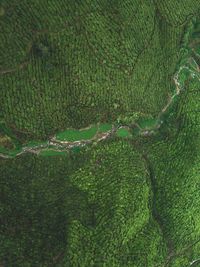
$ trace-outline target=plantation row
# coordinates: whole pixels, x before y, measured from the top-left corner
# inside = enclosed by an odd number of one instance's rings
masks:
[[[127,262],[144,266],[147,256],[149,266],[163,262],[165,255],[164,251],[158,258],[160,247],[165,248],[159,229],[151,215],[150,208],[151,194],[145,165],[137,151],[133,150],[127,142],[106,142],[94,149],[85,150],[75,157],[71,154],[50,159],[31,156],[27,156],[12,160],[1,162],[3,189],[7,197],[3,198],[1,211],[4,215],[4,220],[0,227],[2,233],[0,259],[10,266],[23,266],[37,263],[46,266],[52,264],[60,266],[91,266],[102,263],[112,267],[113,263],[120,265],[127,265]],[[139,251],[142,245],[144,252],[142,259]],[[61,253],[62,255],[58,262],[54,262],[55,258]],[[9,213],[17,203],[16,212]],[[31,239],[31,247],[27,253],[26,249]],[[20,224],[16,224],[16,218],[20,215]],[[6,202],[12,197],[12,203]],[[6,219],[12,217],[6,224]],[[154,256],[150,257],[153,250]],[[12,236],[9,235],[12,228]],[[41,256],[41,250],[45,249]],[[137,235],[138,239],[132,238]],[[13,173],[13,166],[16,168]]]
[[[197,70],[194,67],[193,71],[196,70],[195,76],[184,78],[183,82],[182,91],[178,98],[178,100],[172,107],[169,114],[160,130],[160,140],[154,138],[154,140],[145,140],[141,139],[140,143],[145,154],[147,154],[152,165],[156,194],[156,209],[159,214],[159,222],[162,226],[162,230],[165,237],[166,242],[172,244],[172,262],[170,266],[188,266],[190,262],[199,257],[199,244],[198,242],[200,233],[199,230],[200,215],[199,202],[199,195],[198,191],[199,185],[199,176],[200,160],[199,155],[200,145],[199,141],[200,119],[199,105],[200,101],[200,82]],[[188,247],[187,258],[184,251]],[[187,65],[192,69],[193,65]],[[178,256],[175,252],[179,252]],[[184,65],[186,61],[184,58]]]
[[[166,21],[168,23],[174,26],[179,26],[183,24],[184,24],[185,21],[192,17],[192,15],[197,14],[200,10],[199,1],[197,0],[193,0],[189,1],[185,0],[180,1],[176,0],[177,1],[166,0],[162,0],[164,1],[156,1],[156,6],[157,6],[160,13]]]
[[[145,1],[143,6],[132,15],[125,6],[120,7],[123,15],[115,10],[106,16],[102,10],[84,17],[74,17],[75,22],[72,27],[67,27],[63,31],[40,33],[31,40],[28,53],[26,55],[27,64],[21,69],[1,75],[2,99],[2,118],[9,126],[21,131],[29,133],[36,138],[43,138],[60,130],[72,127],[80,128],[99,121],[106,122],[115,121],[121,114],[133,112],[142,112],[148,115],[156,116],[167,102],[168,92],[172,92],[173,86],[171,76],[174,72],[179,53],[179,44],[184,28],[170,28],[164,21],[160,29],[160,18],[153,16],[155,8],[147,9],[148,5]],[[132,18],[134,22],[131,27],[136,27],[130,31],[129,25]],[[141,21],[145,13],[149,22]],[[22,39],[16,36],[16,41],[20,43]],[[80,33],[75,32],[80,26]],[[4,53],[10,55],[9,50]],[[7,21],[8,25],[12,22]],[[126,17],[127,21],[122,19]],[[15,9],[11,9],[13,13]]]

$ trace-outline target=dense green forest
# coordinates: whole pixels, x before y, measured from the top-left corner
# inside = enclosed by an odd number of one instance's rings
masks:
[[[100,1],[91,1],[87,0],[75,1],[35,1],[1,0],[1,11],[0,53],[1,61],[1,119],[18,134],[24,135],[28,138],[43,138],[59,130],[69,127],[81,128],[100,121],[113,121],[120,115],[124,115],[128,113],[139,112],[148,116],[157,114],[167,102],[167,96],[173,89],[173,83],[171,79],[181,54],[180,45],[184,41],[183,36],[190,18],[198,12],[199,0],[185,1],[155,1],[155,5],[152,0]]]
[[[200,0],[123,0],[92,0],[67,1],[63,0],[20,0],[0,0],[0,146],[10,151],[30,142],[41,142],[69,128],[78,129],[104,122],[108,127],[120,121],[129,126],[132,134],[130,138],[123,137],[124,130],[106,140],[83,147],[76,147],[63,153],[41,155],[25,153],[9,159],[0,157],[0,266],[5,267],[194,267],[200,267],[200,86]],[[135,133],[135,123],[140,127],[148,119],[153,120],[159,118],[162,122],[156,130],[145,134]]]

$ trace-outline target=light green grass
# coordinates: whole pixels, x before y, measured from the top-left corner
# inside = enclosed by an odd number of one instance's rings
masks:
[[[125,128],[121,128],[117,130],[116,135],[116,136],[124,138],[129,137],[131,137],[132,136],[129,130]]]
[[[101,132],[106,132],[111,130],[112,129],[112,125],[108,123],[104,123],[106,124],[99,124],[99,126],[98,131]]]
[[[53,150],[47,149],[49,150],[42,150],[39,154],[39,156],[55,156],[62,155],[60,156],[65,155],[66,155],[67,152],[63,151],[62,152],[60,151],[56,151],[52,149]]]
[[[62,141],[68,141],[72,142],[82,140],[86,140],[90,139],[94,137],[97,131],[97,127],[91,127],[91,128],[84,130],[82,130],[68,129],[65,131],[61,132],[56,135],[56,139]]]

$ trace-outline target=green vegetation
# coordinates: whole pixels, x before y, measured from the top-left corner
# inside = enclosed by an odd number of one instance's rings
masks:
[[[37,147],[39,145],[47,145],[47,142],[37,141],[30,141],[32,142],[28,142],[26,145],[26,147]]]
[[[151,118],[145,119],[143,118],[139,120],[138,123],[141,128],[146,129],[150,129],[156,127],[157,123],[158,125],[158,120]]]
[[[66,155],[67,152],[63,151],[56,151],[52,149],[53,150],[49,149],[48,150],[44,150],[39,153],[39,155],[44,156],[54,156],[59,155],[57,156],[62,155]]]
[[[1,196],[0,215],[1,219],[0,232],[1,237],[0,244],[0,257],[2,265],[11,266],[51,266],[55,266],[54,261],[59,254],[63,252],[67,241],[67,229],[70,217],[79,219],[78,212],[81,212],[82,205],[86,205],[86,196],[77,189],[70,189],[69,177],[74,168],[81,166],[81,163],[73,159],[73,156],[40,157],[27,154],[15,159],[9,160],[0,160],[1,176]],[[71,209],[72,215],[68,214]],[[75,209],[75,202],[78,207]]]
[[[187,83],[187,89],[181,95],[178,104],[174,107],[173,111],[167,119],[160,130],[160,141],[156,140],[140,140],[141,149],[148,158],[151,165],[152,175],[152,182],[154,185],[156,194],[155,209],[159,215],[158,220],[160,224],[168,247],[168,252],[171,260],[169,266],[175,267],[184,266],[188,267],[190,262],[199,257],[200,225],[200,207],[199,202],[200,200],[198,191],[200,159],[199,154],[200,149],[199,136],[200,117],[198,112],[200,100],[200,84],[198,78],[194,78]]]
[[[0,56],[1,60],[0,75],[0,152],[5,158],[0,157],[0,265],[6,267],[186,267],[199,265],[200,251],[200,197],[199,193],[200,165],[200,18],[199,0],[165,0],[161,1],[137,0],[113,1],[69,1],[37,0],[33,1],[1,0],[0,12]],[[71,142],[92,139],[96,134],[103,138],[114,126],[118,127],[109,139],[99,141],[95,139],[91,145],[83,146],[68,146],[58,140]],[[31,150],[34,154],[25,153]]]
[[[6,149],[13,149],[14,147],[14,146],[10,137],[9,136],[0,134],[0,147],[2,147]]]
[[[147,229],[151,215],[149,208],[150,190],[144,163],[140,162],[140,155],[127,143],[113,141],[97,147],[80,152],[78,158],[70,154],[64,156],[48,157],[42,157],[27,155],[11,160],[0,160],[2,173],[1,180],[3,185],[1,199],[1,216],[3,220],[0,227],[1,235],[1,248],[0,257],[7,266],[22,266],[38,264],[45,266],[53,265],[57,256],[62,255],[63,265],[77,266],[83,262],[86,266],[93,260],[98,262],[103,258],[108,266],[114,262],[125,263],[129,256],[134,250],[136,242],[132,237]],[[157,240],[152,244],[146,236],[144,242],[149,253],[154,246],[155,254],[150,256],[150,262],[158,262],[163,258],[157,256],[162,240],[159,235],[159,230],[156,226],[152,226]],[[73,253],[78,250],[81,257],[75,258]],[[83,257],[82,253],[87,248],[87,255]],[[96,248],[95,255],[91,246]],[[141,261],[138,253],[137,262]],[[65,252],[66,242],[69,244]],[[41,249],[46,251],[41,254]],[[111,170],[109,164],[113,165]],[[121,157],[116,157],[120,153]]]
[[[5,11],[3,7],[0,7],[0,16],[3,16],[5,13]]]
[[[119,128],[116,133],[117,136],[120,137],[131,137],[132,136],[129,130],[125,128]]]
[[[0,36],[1,77],[0,82],[1,90],[1,119],[19,135],[23,135],[27,139],[43,139],[61,130],[69,128],[82,128],[101,121],[111,123],[124,114],[142,113],[155,117],[166,103],[168,93],[174,89],[170,79],[174,72],[180,55],[180,43],[185,30],[187,16],[197,11],[198,1],[185,1],[180,6],[176,0],[169,9],[170,1],[160,1],[155,5],[147,0],[127,1],[122,3],[105,5],[104,1],[81,2],[67,1],[64,5],[62,1],[57,2],[44,0],[42,6],[40,1],[18,1],[14,0],[10,1],[3,0],[1,6],[5,12],[0,21],[2,30]],[[175,11],[168,14],[170,9],[181,13],[177,16]]]
[[[98,125],[98,132],[102,133],[100,132],[106,132],[111,130],[112,129],[112,125],[107,123],[108,124],[102,124]]]
[[[95,135],[97,131],[97,128],[95,127],[90,127],[89,129],[78,131],[80,130],[69,129],[56,135],[57,140],[66,141],[71,141],[71,142],[79,140],[85,140],[92,139]]]

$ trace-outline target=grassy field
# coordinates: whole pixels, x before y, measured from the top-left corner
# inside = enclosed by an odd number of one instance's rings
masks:
[[[93,138],[97,132],[97,127],[92,127],[92,125],[89,129],[78,131],[79,130],[70,129],[72,130],[67,130],[56,135],[57,140],[61,140],[65,141],[65,140],[73,142],[73,141],[82,140],[87,140]]]

